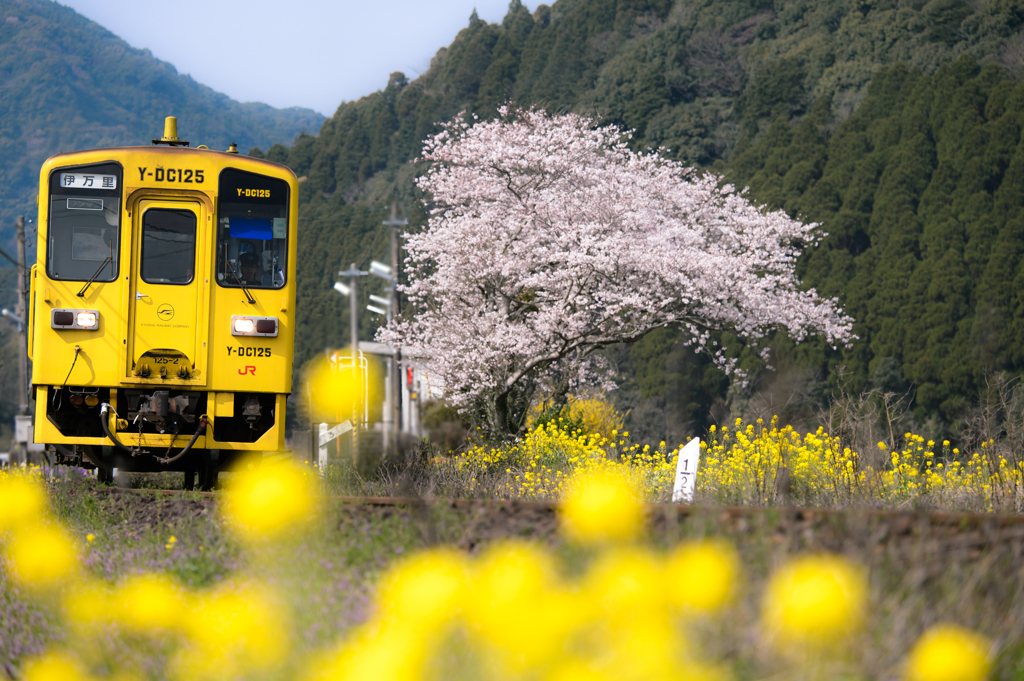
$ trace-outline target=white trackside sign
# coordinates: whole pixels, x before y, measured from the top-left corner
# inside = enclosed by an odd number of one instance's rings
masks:
[[[677,468],[672,498],[672,502],[692,502],[695,486],[695,481],[698,468],[700,453],[700,439],[694,438],[683,447],[678,456]]]

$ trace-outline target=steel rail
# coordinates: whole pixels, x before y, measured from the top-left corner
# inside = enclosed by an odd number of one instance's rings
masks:
[[[779,506],[725,506],[694,504],[655,503],[645,505],[649,516],[663,516],[675,514],[677,518],[718,515],[729,519],[774,513],[797,520],[810,520],[823,517],[842,517],[854,514],[871,519],[927,519],[932,526],[976,525],[992,523],[998,526],[1024,526],[1024,514],[991,513],[894,509]],[[341,496],[331,495],[324,499],[340,504],[387,507],[445,506],[453,508],[481,506],[514,507],[528,509],[557,511],[563,504],[559,501],[476,498],[437,498]],[[222,496],[221,492],[206,492],[141,488],[100,487],[96,490],[112,494],[151,494],[165,496],[198,495],[208,499]]]

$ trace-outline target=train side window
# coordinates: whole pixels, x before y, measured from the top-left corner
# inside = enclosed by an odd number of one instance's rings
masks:
[[[220,286],[277,289],[285,285],[287,262],[289,186],[285,181],[235,169],[226,169],[221,172],[219,180],[217,236],[216,277]]]
[[[122,170],[118,164],[108,163],[88,166],[58,168],[51,172],[46,247],[47,275],[56,280],[110,282],[116,280],[118,272],[121,211],[120,179]]]
[[[193,280],[195,265],[196,216],[191,210],[152,208],[145,212],[142,223],[141,277],[147,284],[187,284]]]

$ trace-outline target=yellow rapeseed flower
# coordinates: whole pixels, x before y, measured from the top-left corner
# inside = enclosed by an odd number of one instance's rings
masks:
[[[65,653],[50,652],[40,657],[28,660],[24,665],[21,678],[25,681],[87,681],[91,678],[82,665],[78,660]]]
[[[157,634],[183,626],[188,615],[186,600],[182,590],[167,575],[143,574],[130,576],[120,587],[114,600],[117,619],[129,629],[143,633]]]
[[[462,556],[453,550],[445,549],[436,549],[418,553],[390,569],[380,580],[375,599],[377,613],[376,617],[386,621],[413,622],[423,630],[433,632],[451,620],[461,612],[468,575],[468,568]]]
[[[302,371],[310,400],[310,412],[314,419],[324,422],[339,422],[349,419],[362,411],[364,398],[373,403],[376,399],[375,394],[365,395],[363,389],[363,375],[342,363],[336,366],[326,357],[320,356],[308,363]],[[375,375],[378,371],[376,363],[370,363],[367,367],[366,387],[371,389],[379,383]],[[340,354],[345,355],[348,351],[343,349]]]
[[[643,507],[625,476],[608,471],[600,470],[581,477],[575,489],[570,493],[561,510],[563,529],[569,538],[582,544],[596,544],[608,541],[625,541],[635,538],[641,530],[643,519]]]
[[[989,656],[992,644],[988,639],[964,628],[947,624],[941,624],[932,627],[923,634],[913,647],[907,661],[906,677],[908,681],[982,681],[987,678],[991,667]]]
[[[369,679],[378,679],[392,681],[418,681],[423,678],[428,652],[423,635],[424,631],[415,626],[416,622],[409,622],[402,626],[382,626],[377,622],[371,622],[357,630],[348,640],[334,651],[313,658],[303,681],[363,681]]]
[[[683,663],[688,671],[692,661],[687,659],[690,651],[671,619],[664,617],[641,617],[631,621],[615,623],[611,626],[599,629],[591,656],[605,669],[610,672],[611,679],[646,680],[691,678],[684,671]]]
[[[667,612],[663,567],[659,560],[647,550],[639,548],[618,548],[602,553],[590,568],[584,583],[584,599],[593,605],[602,618],[628,627],[641,620],[658,616]]]
[[[565,641],[582,615],[581,607],[559,583],[551,555],[533,545],[520,542],[506,542],[484,552],[475,568],[469,594],[465,603],[465,614],[470,633],[487,649],[486,657],[500,669],[518,673],[547,664],[565,653]]]
[[[770,578],[765,592],[763,610],[763,630],[781,647],[814,646],[827,647],[844,639],[859,629],[864,621],[867,586],[863,570],[841,557],[825,554],[800,557],[785,565]]]
[[[41,483],[33,477],[25,474],[0,475],[0,533],[28,524],[36,523],[45,513],[47,508],[46,494]]]
[[[317,489],[308,469],[304,469],[293,463],[286,461],[253,469],[243,469],[233,476],[226,486],[225,498],[221,506],[224,517],[244,538],[256,540],[277,538],[294,532],[311,521],[317,502]]]
[[[712,614],[717,612],[735,596],[740,574],[740,566],[738,554],[732,545],[722,540],[706,540],[682,543],[668,557],[665,574],[665,583],[669,599],[672,604],[687,611],[699,614]]]
[[[199,595],[193,599],[184,623],[189,644],[178,650],[171,664],[172,676],[179,679],[200,680],[234,678],[248,674],[255,670],[267,671],[283,662],[288,654],[290,643],[287,613],[280,600],[267,584],[227,582],[210,593]]]
[[[548,681],[620,681],[616,674],[617,670],[609,669],[603,664],[580,657],[564,658],[556,664],[549,674],[544,677]]]
[[[63,597],[63,608],[66,621],[73,627],[77,634],[87,636],[99,633],[101,625],[112,622],[116,616],[122,614],[111,607],[115,597],[112,589],[104,583],[85,580],[76,583]]]
[[[75,573],[79,565],[78,551],[74,543],[57,528],[47,525],[23,526],[14,533],[7,549],[7,554],[12,576],[17,582],[31,589],[46,589],[58,586]]]

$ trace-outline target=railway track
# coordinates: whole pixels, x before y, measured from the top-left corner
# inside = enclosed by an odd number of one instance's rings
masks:
[[[653,504],[647,506],[648,533],[657,541],[672,542],[696,534],[725,534],[739,541],[754,537],[800,550],[831,550],[857,553],[895,547],[929,554],[954,550],[976,553],[994,545],[1018,555],[1024,552],[1024,515],[937,511],[787,507],[759,507]],[[423,525],[431,536],[438,518],[445,517],[462,527],[458,545],[470,550],[489,540],[508,537],[526,537],[553,541],[558,533],[558,501],[332,496],[327,500],[346,514],[370,514],[387,518],[397,513]],[[213,506],[221,492],[186,492],[177,490],[97,488],[94,493],[106,497],[117,497],[121,503],[131,503],[130,498],[150,499],[144,505],[160,500],[171,506],[187,499],[191,509]],[[175,516],[170,507],[164,517]]]

